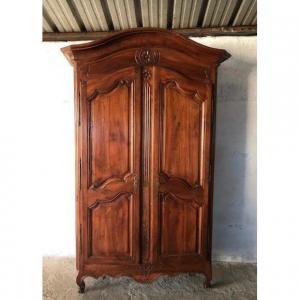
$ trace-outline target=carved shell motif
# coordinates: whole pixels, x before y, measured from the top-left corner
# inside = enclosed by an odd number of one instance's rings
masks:
[[[154,65],[158,64],[159,60],[159,53],[157,50],[149,49],[144,49],[144,48],[136,51],[135,58],[136,63],[140,65]]]

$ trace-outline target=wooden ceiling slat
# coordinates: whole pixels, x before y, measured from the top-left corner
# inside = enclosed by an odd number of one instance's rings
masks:
[[[162,28],[167,28],[167,22],[168,4],[168,0],[159,0],[159,11],[158,15],[159,21],[159,27]]]
[[[78,32],[80,31],[80,28],[70,8],[68,4],[65,0],[56,0],[57,4],[60,7],[61,11],[63,14],[62,18],[64,18],[67,20],[71,27],[72,28],[68,30]]]
[[[203,4],[203,0],[194,0],[192,4],[192,6],[190,16],[189,23],[188,27],[191,28],[196,27],[198,21],[201,8]]]
[[[233,13],[234,9],[236,6],[238,0],[230,0],[226,2],[228,3],[227,4],[225,8],[221,19],[218,25],[221,26],[226,26],[228,25]]]
[[[251,5],[252,1],[253,0],[243,0],[243,1],[239,9],[233,22],[233,26],[238,26],[242,24],[242,21],[246,14],[250,5]]]
[[[46,11],[48,15],[51,19],[51,20],[55,25],[57,28],[59,32],[63,32],[67,31],[64,27],[57,15],[57,12],[55,12],[50,4],[47,0],[44,0],[44,8]]]
[[[250,6],[242,22],[242,25],[250,25],[256,13],[257,9],[257,2],[258,1],[254,0]]]
[[[135,8],[134,0],[125,0],[126,13],[127,13],[128,18],[129,28],[136,28],[137,26],[137,20]]]
[[[66,32],[73,31],[73,29],[64,12],[58,0],[47,0],[48,4],[52,9],[53,12],[56,16],[62,26]]]
[[[82,6],[88,19],[93,31],[98,31],[102,30],[102,29],[98,21],[95,13],[90,0],[81,0]]]
[[[148,0],[149,2],[149,7],[148,5],[149,13],[150,27],[157,27],[159,26],[158,21],[158,13],[159,11],[158,0]]]
[[[120,28],[124,30],[129,28],[128,20],[127,19],[127,15],[124,2],[123,0],[111,0],[111,2],[114,2],[114,6],[116,10],[117,14],[119,20]]]
[[[215,7],[217,3],[217,0],[209,0],[204,17],[202,27],[209,27],[213,14]]]
[[[86,30],[89,31],[93,31],[92,25],[91,25],[89,20],[87,16],[84,8],[82,4],[81,0],[73,0],[75,6],[78,12],[79,13]]]
[[[149,8],[148,0],[139,0],[141,1],[141,5],[142,19],[143,27],[148,27],[150,26],[149,11],[148,6]]]
[[[121,28],[120,20],[119,19],[115,5],[114,0],[110,0],[112,1],[107,1],[107,3],[110,15],[111,15],[112,21],[114,28],[114,30],[120,30]]]
[[[173,11],[172,24],[172,28],[175,29],[180,27],[181,10],[182,4],[182,0],[174,0]]]
[[[106,31],[109,30],[109,29],[104,13],[102,5],[100,1],[98,0],[91,0],[91,5],[93,9],[98,22],[102,31]]]
[[[188,28],[189,21],[191,12],[192,5],[192,1],[190,0],[184,0],[182,4],[181,10],[180,27],[181,28]]]
[[[213,15],[212,18],[210,25],[211,27],[215,27],[219,24],[225,8],[227,3],[227,1],[225,0],[218,0],[218,2],[216,6],[215,5],[215,10]]]
[[[48,22],[44,16],[43,18],[43,30],[47,32],[53,32],[53,30],[49,23]]]

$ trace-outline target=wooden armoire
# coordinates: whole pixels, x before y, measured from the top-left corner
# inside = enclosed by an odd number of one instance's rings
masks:
[[[212,232],[212,207],[214,148],[214,134],[216,106],[216,78],[218,65],[231,56],[225,50],[210,48],[167,30],[149,28],[126,31],[98,41],[64,47],[62,51],[73,66],[75,77],[76,173],[76,245],[78,275],[76,280],[81,292],[85,290],[84,277],[89,276],[98,277],[103,275],[132,277],[137,281],[148,282],[164,274],[173,275],[183,272],[199,272],[205,275],[204,285],[208,287],[212,279],[211,256]]]

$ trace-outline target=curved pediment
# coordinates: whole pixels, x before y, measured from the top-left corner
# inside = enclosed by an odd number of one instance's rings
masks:
[[[135,61],[139,63],[148,62],[148,59],[158,62],[159,52],[153,54],[156,55],[151,57],[152,53],[150,53],[150,57],[147,57],[147,50],[150,46],[157,51],[160,49],[168,49],[168,51],[177,51],[199,60],[201,57],[205,57],[205,60],[208,65],[215,65],[220,63],[229,58],[230,54],[226,50],[213,48],[197,43],[177,33],[168,30],[149,28],[143,28],[124,31],[103,39],[87,43],[74,45],[63,48],[62,51],[72,65],[76,62],[85,62],[91,60],[96,60],[104,57],[112,53],[130,49],[135,49],[135,53],[139,53],[143,56],[136,58],[135,56]],[[141,49],[147,49],[144,51]]]

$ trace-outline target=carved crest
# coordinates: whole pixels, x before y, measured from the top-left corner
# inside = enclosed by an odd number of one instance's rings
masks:
[[[156,50],[143,48],[136,51],[135,58],[136,63],[140,65],[155,65],[159,63],[159,52]]]

